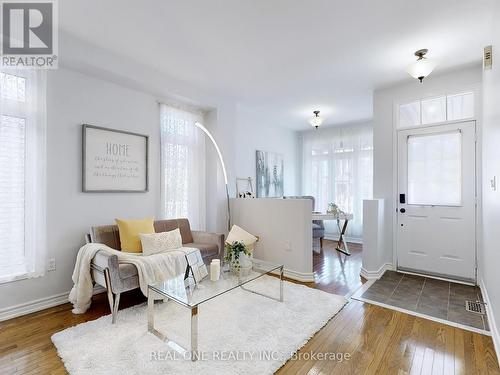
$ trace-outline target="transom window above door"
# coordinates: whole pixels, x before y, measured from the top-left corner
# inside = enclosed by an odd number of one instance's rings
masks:
[[[474,110],[475,100],[473,91],[460,93],[445,95],[421,99],[405,103],[399,105],[398,116],[398,128],[422,125],[426,125],[451,121],[470,119],[474,118]]]

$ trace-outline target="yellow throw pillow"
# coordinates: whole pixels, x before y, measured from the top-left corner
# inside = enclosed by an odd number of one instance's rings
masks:
[[[141,240],[140,239],[139,234],[150,234],[155,233],[154,225],[154,221],[153,217],[148,219],[138,220],[129,220],[115,219],[118,227],[121,245],[121,249],[123,252],[138,253],[142,252]]]

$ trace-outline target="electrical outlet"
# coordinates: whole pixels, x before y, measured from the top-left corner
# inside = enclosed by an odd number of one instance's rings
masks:
[[[494,191],[496,191],[497,186],[496,185],[496,176],[493,176],[493,179],[490,180],[491,189]]]
[[[55,271],[56,269],[56,262],[55,258],[50,258],[47,263],[47,271]]]
[[[290,241],[285,241],[285,245],[284,247],[286,251],[292,251],[291,245]]]

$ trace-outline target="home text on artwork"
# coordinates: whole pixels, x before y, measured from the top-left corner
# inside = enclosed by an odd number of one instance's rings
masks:
[[[105,155],[95,155],[92,175],[95,177],[108,177],[114,179],[129,179],[140,178],[138,160],[130,159],[132,146],[128,144],[115,143],[111,142],[105,142]]]
[[[106,142],[106,151],[107,155],[122,156],[130,157],[129,156],[129,150],[131,146],[128,144],[122,144],[116,143]]]

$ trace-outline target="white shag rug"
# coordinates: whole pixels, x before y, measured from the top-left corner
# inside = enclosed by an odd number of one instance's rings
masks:
[[[66,329],[53,335],[52,340],[69,373],[73,375],[121,374],[271,374],[279,368],[338,312],[347,302],[345,298],[301,285],[284,282],[284,302],[279,302],[238,288],[200,305],[198,309],[198,344],[200,359],[194,362],[174,351],[158,338],[147,332],[147,306],[143,304],[119,311],[116,324],[112,325],[110,315]],[[190,341],[190,310],[172,301],[163,303],[155,305],[155,327],[188,349]],[[265,276],[247,284],[247,288],[279,297],[279,279]]]

